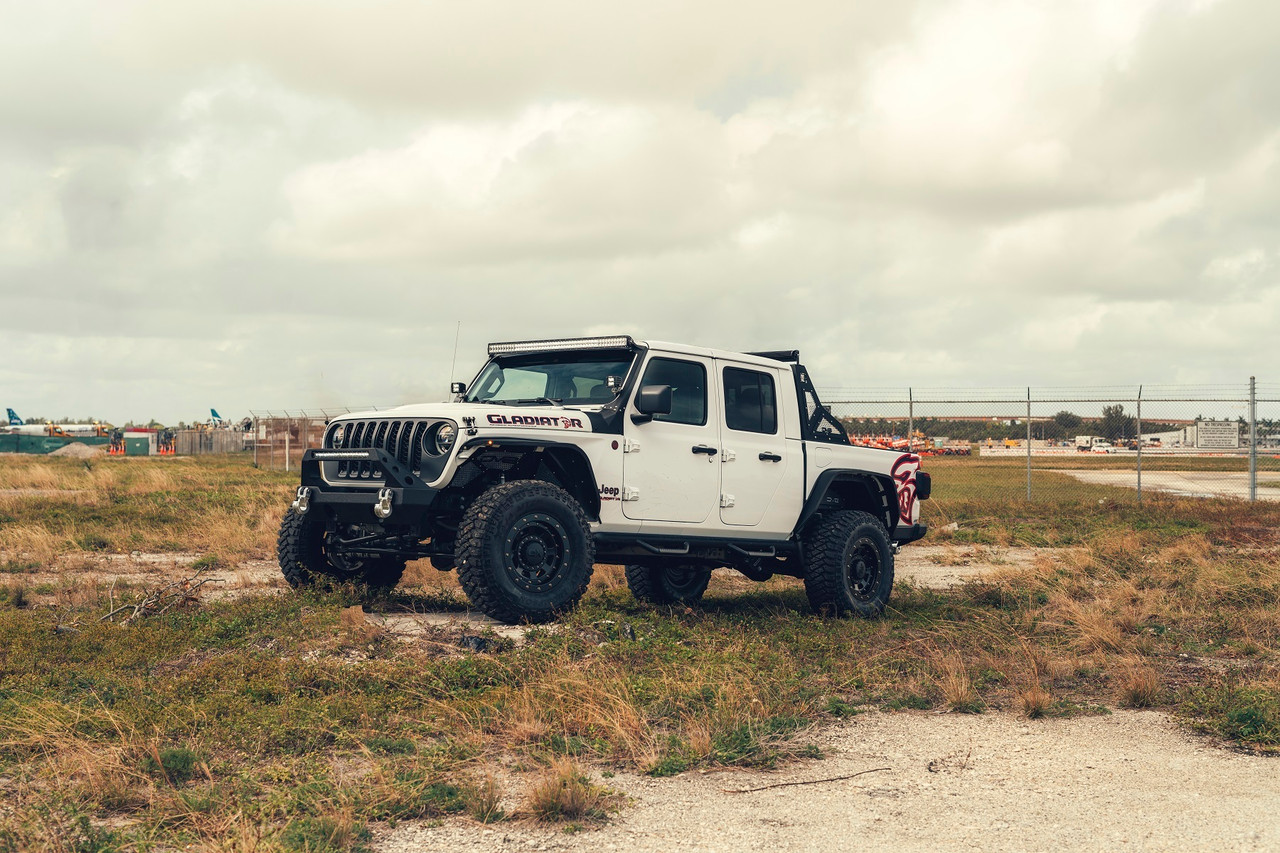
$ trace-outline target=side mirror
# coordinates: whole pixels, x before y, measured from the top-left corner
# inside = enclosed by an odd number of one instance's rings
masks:
[[[641,388],[635,400],[635,404],[639,414],[631,416],[634,423],[643,423],[652,420],[654,415],[669,414],[672,409],[672,388],[667,385],[649,385]]]
[[[466,393],[467,387],[466,383],[460,382],[452,382],[450,388],[451,393],[455,395],[461,395]]]

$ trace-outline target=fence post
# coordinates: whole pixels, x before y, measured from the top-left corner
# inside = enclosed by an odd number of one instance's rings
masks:
[[[913,426],[914,419],[913,392],[911,387],[908,387],[908,394],[909,411],[907,436],[908,442],[908,452],[915,452],[913,447],[914,441],[913,435],[914,431]]]
[[[284,468],[285,472],[290,472],[290,435],[292,423],[291,418],[285,428],[284,437]]]
[[[256,414],[253,418],[253,437],[254,459],[254,466],[256,469],[259,465],[258,455],[259,435],[258,420]]]
[[[1032,498],[1032,467],[1031,444],[1032,437],[1031,416],[1031,390],[1028,386],[1027,395],[1026,446],[1027,452],[1026,456],[1027,460],[1027,499],[1029,502]]]
[[[1140,504],[1142,498],[1142,415],[1141,411],[1142,399],[1142,385],[1140,385],[1138,391],[1136,406],[1136,425],[1137,447],[1137,500]]]
[[[1251,376],[1249,387],[1249,415],[1250,429],[1249,438],[1250,442],[1249,461],[1250,501],[1255,503],[1257,499],[1257,445],[1256,424],[1257,420],[1256,413],[1256,377]]]

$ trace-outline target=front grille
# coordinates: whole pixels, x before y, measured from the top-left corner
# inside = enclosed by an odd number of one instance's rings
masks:
[[[421,441],[428,431],[440,419],[375,419],[377,420],[345,421],[332,425],[326,435],[324,444],[325,448],[360,449],[381,448],[416,475],[423,476],[424,461]],[[329,476],[348,481],[381,480],[383,473],[375,461],[340,461],[332,464]],[[429,467],[442,467],[444,457],[431,457]],[[340,443],[334,440],[340,435]]]

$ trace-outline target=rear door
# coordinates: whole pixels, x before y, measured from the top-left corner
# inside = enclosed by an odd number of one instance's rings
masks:
[[[796,489],[803,469],[802,460],[793,457],[799,452],[798,442],[788,442],[785,438],[779,403],[781,377],[779,371],[747,364],[737,365],[718,360],[720,387],[719,400],[721,412],[722,477],[720,503],[721,522],[730,526],[760,526],[771,506],[778,505],[778,493],[790,485]],[[789,529],[784,518],[781,529]]]
[[[625,427],[628,445],[623,464],[623,513],[628,519],[665,522],[704,523],[718,505],[720,473],[718,407],[714,405],[714,360],[685,354],[652,354],[647,362],[638,388],[648,385],[666,385],[672,388],[672,413],[655,416],[650,422],[635,424],[629,416],[637,411],[631,402]]]

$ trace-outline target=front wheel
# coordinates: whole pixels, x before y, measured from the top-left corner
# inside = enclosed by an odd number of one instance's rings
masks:
[[[338,533],[327,529],[323,519],[315,512],[300,515],[289,509],[282,520],[277,543],[278,562],[285,580],[294,588],[308,587],[325,582],[358,582],[377,589],[391,589],[399,583],[405,567],[405,559],[387,555],[372,556],[360,558],[346,553],[337,546]]]
[[[545,622],[573,608],[586,590],[593,570],[594,544],[587,517],[577,502],[567,492],[549,483],[533,480],[518,480],[490,488],[467,509],[459,529],[456,546],[457,577],[472,603],[492,618],[512,624],[522,621]]]
[[[880,520],[868,513],[859,511],[838,511],[823,515],[806,538],[804,544],[805,589],[811,605],[817,613],[834,616],[853,615],[872,618],[880,615],[888,603],[894,579],[894,558],[887,531]]]
[[[711,575],[711,568],[694,565],[663,565],[657,566],[629,565],[624,568],[627,584],[634,597],[639,601],[660,604],[682,603],[693,604],[700,601],[707,588]]]

